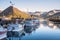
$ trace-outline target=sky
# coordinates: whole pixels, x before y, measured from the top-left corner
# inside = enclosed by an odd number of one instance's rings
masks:
[[[20,10],[25,11],[48,11],[56,9],[58,9],[59,11],[60,7],[60,0],[5,0],[0,0],[0,10],[3,10],[10,6],[11,6],[11,5],[10,1],[13,1],[11,2],[15,5],[12,5]]]

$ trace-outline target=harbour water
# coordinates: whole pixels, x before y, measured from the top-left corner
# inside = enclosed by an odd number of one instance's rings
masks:
[[[56,26],[52,28],[53,27],[49,27],[46,23],[46,22],[42,23],[39,23],[41,24],[37,27],[39,28],[34,28],[34,30],[28,30],[30,31],[26,30],[25,30],[23,34],[21,36],[17,37],[12,37],[9,39],[8,38],[7,36],[7,40],[56,40],[60,40],[60,29],[56,27]]]

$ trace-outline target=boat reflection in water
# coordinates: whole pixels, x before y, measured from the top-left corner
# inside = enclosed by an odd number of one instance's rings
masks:
[[[24,33],[24,28],[23,25],[18,23],[18,19],[16,19],[16,22],[13,22],[14,23],[8,24],[8,27],[7,28],[8,31],[7,31],[7,37],[9,40],[12,40],[13,39],[14,40],[15,38],[14,37],[16,37],[16,38],[18,37],[19,38],[20,36],[22,36],[23,33]],[[11,38],[12,38],[12,39]],[[14,39],[13,39],[14,38]]]
[[[40,25],[38,26],[24,26],[24,27],[23,31],[20,31],[21,35],[18,35],[17,37],[17,33],[19,32],[15,32],[15,33],[11,31],[12,35],[13,36],[7,37],[7,40],[9,39],[10,40],[60,40],[60,29],[57,29],[59,28],[55,25],[51,26],[48,25],[48,22],[44,21],[40,22]],[[52,24],[53,24],[53,23],[52,22]]]
[[[35,26],[24,26],[24,29],[21,28],[23,27],[18,28],[19,29],[23,29],[19,31],[17,31],[13,28],[13,30],[10,30],[7,32],[7,39],[10,40],[21,40],[21,38],[23,35],[24,37],[26,33],[30,34],[31,33],[35,30],[37,30],[35,29],[39,27],[37,26],[33,27]],[[9,27],[11,29],[13,27],[15,27],[17,28],[18,26],[16,27],[16,24],[13,26],[12,27],[12,23]],[[14,29],[15,31],[13,31]],[[21,25],[20,24],[20,26],[21,26]]]
[[[21,30],[20,31],[9,31],[7,32],[7,38],[8,40],[21,40],[21,38],[22,36],[25,36],[26,33],[30,34],[30,33],[32,33],[33,31],[36,30],[37,26],[34,27],[31,27],[31,26],[25,26],[24,29],[23,29],[24,31]],[[15,27],[17,26],[14,25]],[[11,27],[11,26],[10,26]],[[12,27],[13,27],[13,26]],[[11,28],[10,28],[11,29]],[[21,28],[20,29],[21,29]]]

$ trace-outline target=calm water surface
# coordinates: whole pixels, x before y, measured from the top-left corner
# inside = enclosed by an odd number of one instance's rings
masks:
[[[34,30],[33,30],[29,32],[25,32],[25,34],[24,35],[20,37],[15,37],[17,38],[11,40],[15,40],[60,40],[60,29],[56,28],[57,29],[51,28],[45,23],[46,24],[40,24],[40,26]],[[20,39],[18,39],[18,38],[19,38]]]

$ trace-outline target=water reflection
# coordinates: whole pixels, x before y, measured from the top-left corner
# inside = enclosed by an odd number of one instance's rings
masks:
[[[13,40],[59,40],[60,38],[60,29],[56,29],[58,28],[57,24],[55,24],[51,22],[48,23],[47,21],[43,21],[39,23],[41,24],[40,25],[35,27],[24,27],[24,32],[22,32],[22,33],[19,37],[19,34],[17,37],[17,33],[16,35],[17,31],[15,34],[12,34],[12,37],[10,34],[11,37],[11,39],[10,38],[9,36],[8,38],[7,36],[7,40],[9,38],[9,39],[10,40],[12,39]],[[14,32],[10,32],[12,33]],[[49,24],[50,24],[50,25],[49,26]],[[51,24],[52,24],[52,25],[51,26]],[[8,33],[9,33],[9,32],[8,31]]]

